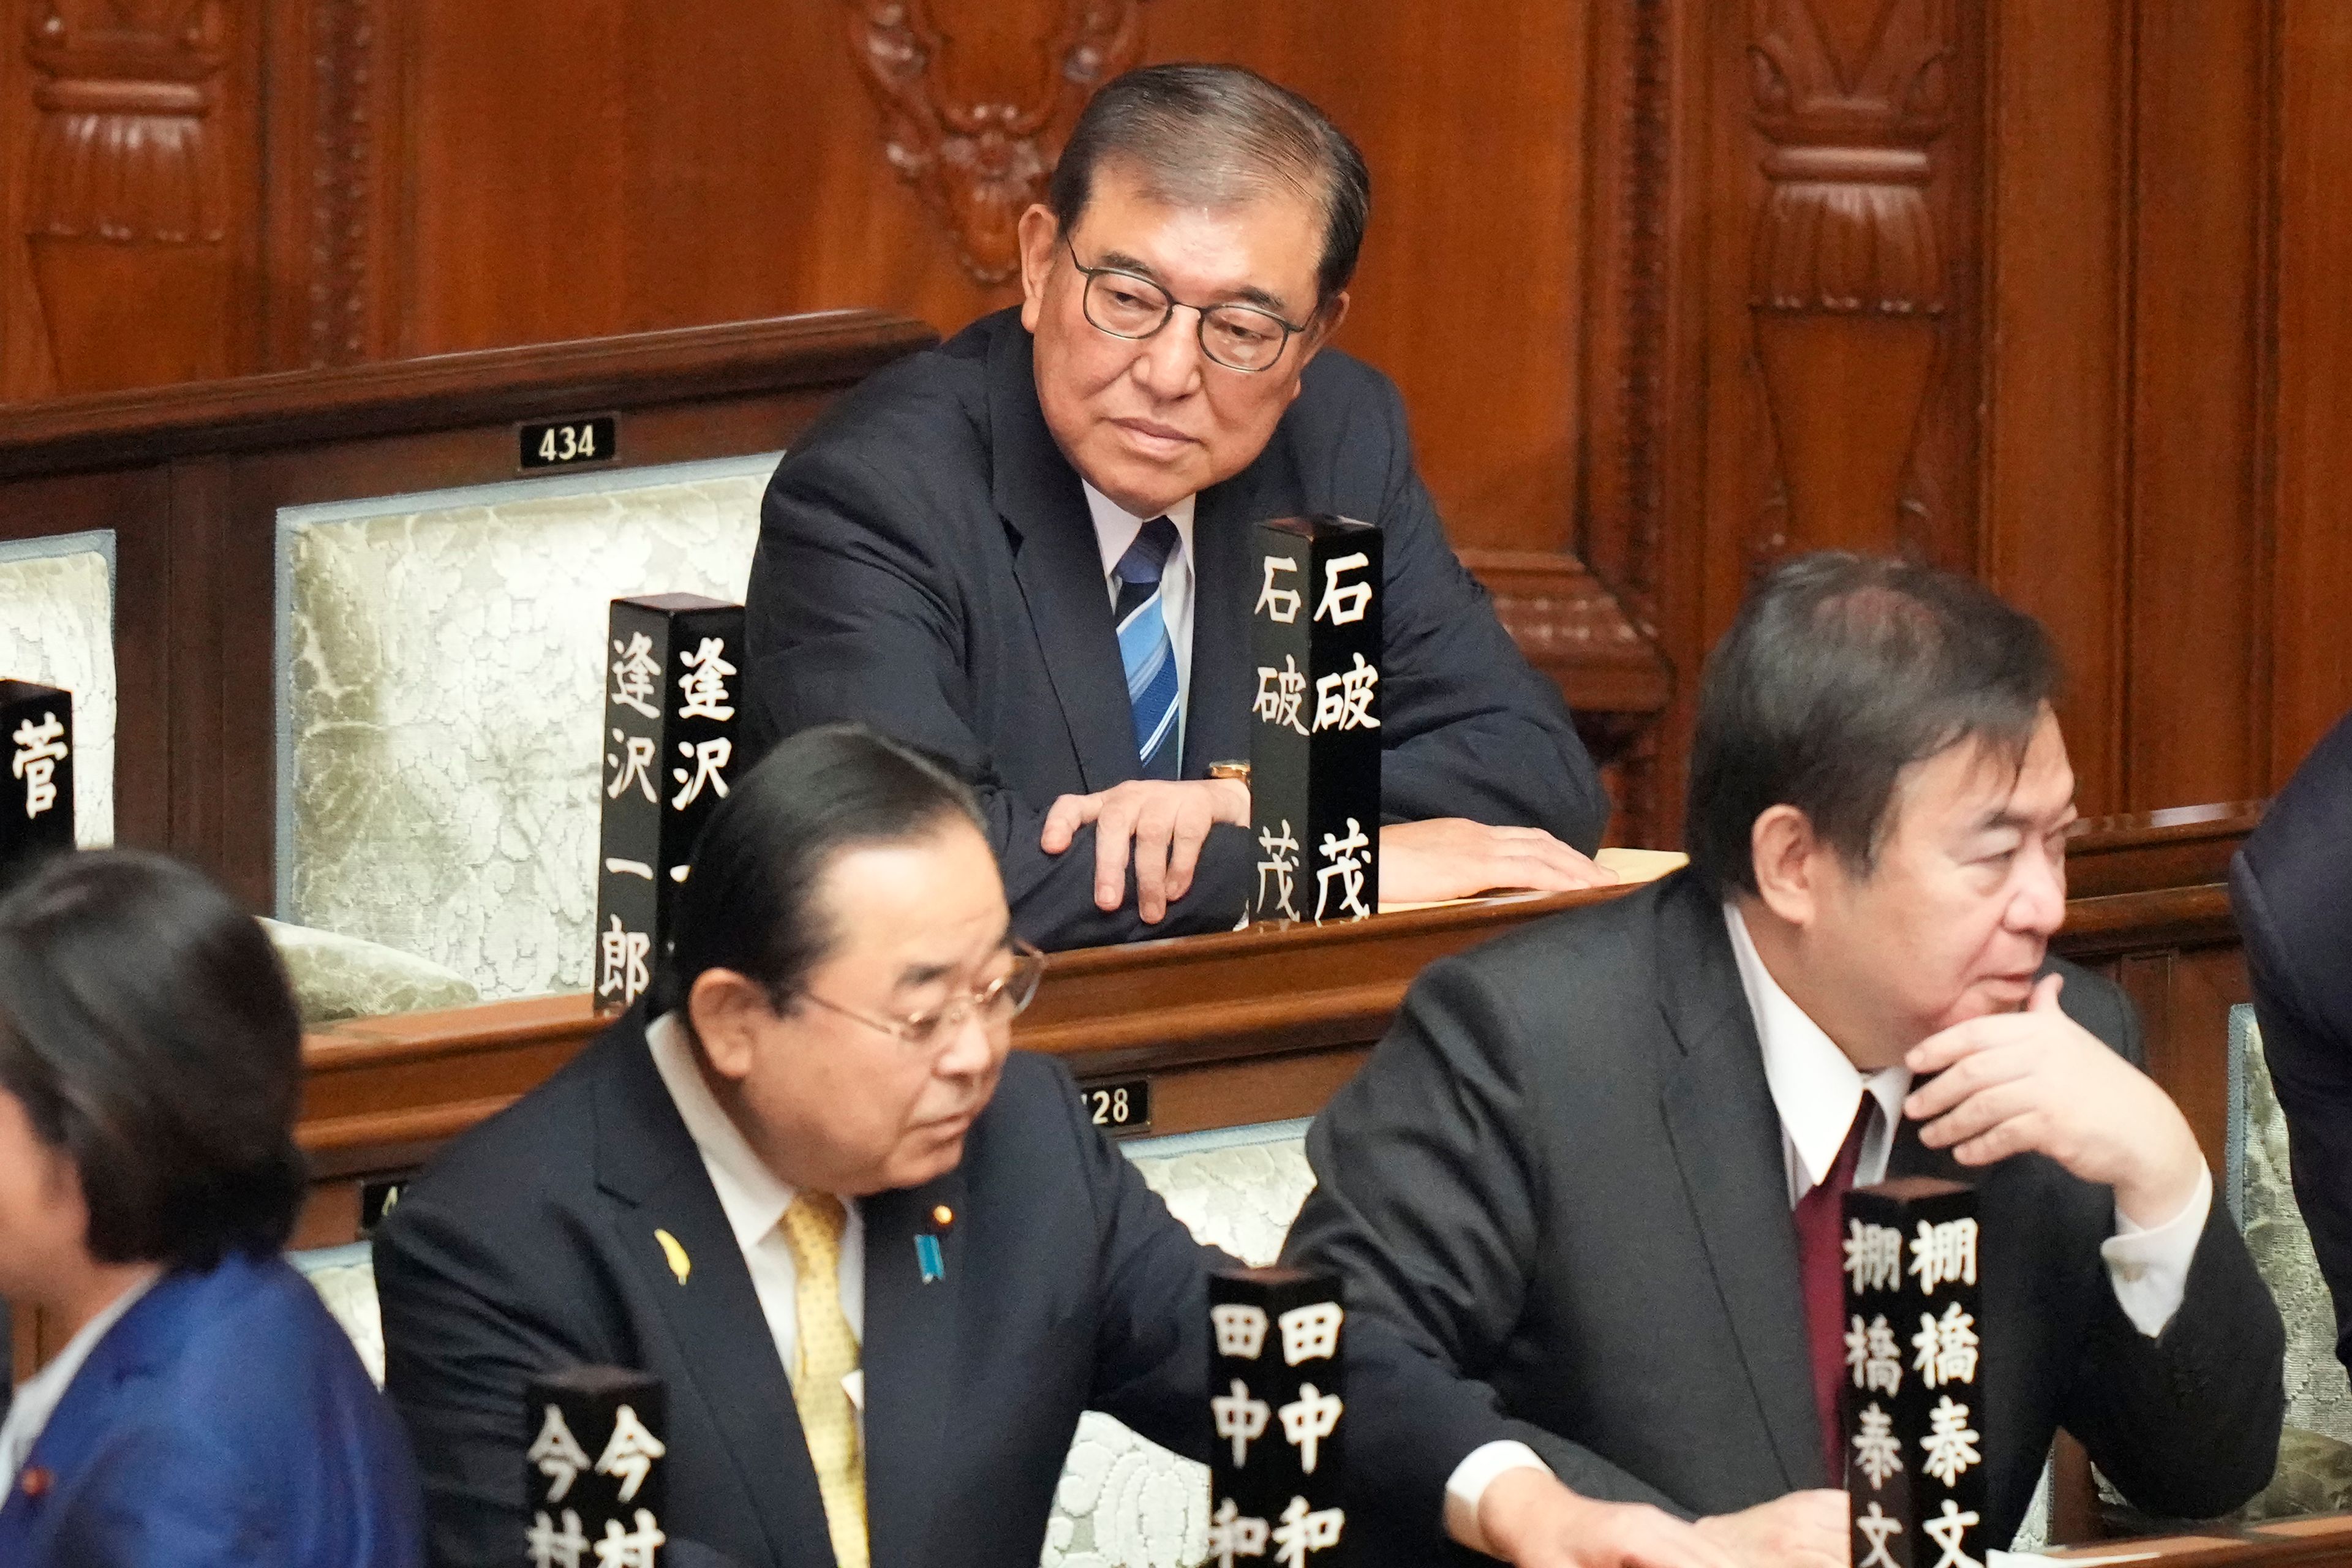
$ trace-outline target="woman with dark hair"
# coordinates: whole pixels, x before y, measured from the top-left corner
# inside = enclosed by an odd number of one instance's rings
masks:
[[[0,1428],[0,1562],[14,1565],[318,1568],[405,1568],[423,1560],[417,1480],[403,1435],[343,1334],[308,1284],[279,1258],[303,1192],[303,1163],[290,1135],[299,1088],[300,1028],[284,974],[258,924],[196,872],[159,856],[108,850],[59,858],[0,902],[0,1292],[65,1347],[21,1389]]]

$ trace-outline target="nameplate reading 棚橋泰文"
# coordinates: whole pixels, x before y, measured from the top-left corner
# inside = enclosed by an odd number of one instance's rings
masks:
[[[525,422],[518,426],[519,468],[523,471],[610,463],[618,458],[617,415],[609,414],[562,420]]]

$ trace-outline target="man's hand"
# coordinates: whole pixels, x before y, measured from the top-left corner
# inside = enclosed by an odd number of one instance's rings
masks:
[[[1850,1556],[1848,1498],[1843,1490],[1817,1489],[1794,1492],[1735,1513],[1701,1519],[1693,1527],[1746,1568],[1848,1568]]]
[[[1543,891],[1563,891],[1615,883],[1616,876],[1539,828],[1493,826],[1461,818],[1440,818],[1383,827],[1380,839],[1380,890],[1384,902],[1428,902],[1470,896],[1497,889],[1531,889]]]
[[[2204,1168],[2203,1155],[2181,1112],[2159,1087],[2061,1011],[2058,1001],[2063,977],[2053,973],[2040,981],[2023,1012],[1984,1016],[1945,1030],[1915,1046],[1905,1059],[1916,1075],[1939,1075],[1915,1089],[1905,1103],[1905,1115],[1921,1121],[1920,1140],[1930,1148],[1949,1148],[1963,1165],[1984,1165],[2026,1151],[2044,1154],[2084,1181],[2113,1186],[2117,1208],[2135,1224],[2152,1228],[2174,1219],[2192,1199]]]
[[[1229,823],[1247,828],[1251,822],[1251,798],[1247,785],[1235,779],[1191,781],[1136,780],[1094,795],[1064,795],[1055,800],[1046,816],[1039,840],[1043,851],[1056,856],[1066,851],[1082,826],[1096,824],[1095,902],[1105,912],[1118,910],[1123,901],[1130,857],[1134,863],[1138,914],[1147,925],[1162,920],[1170,904],[1190,891],[1201,848],[1215,823]]]
[[[1698,1528],[1647,1505],[1602,1502],[1578,1495],[1545,1470],[1525,1468],[1505,1470],[1489,1483],[1479,1501],[1478,1524],[1491,1552],[1522,1568],[1769,1568],[1747,1563],[1706,1537]]]

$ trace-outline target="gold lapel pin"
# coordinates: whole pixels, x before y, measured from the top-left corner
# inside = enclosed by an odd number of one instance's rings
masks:
[[[660,1246],[670,1268],[681,1286],[686,1284],[691,1270],[691,1260],[682,1245],[666,1229],[656,1228],[653,1235]]]
[[[940,1205],[934,1207],[931,1213],[931,1216],[935,1224],[943,1229],[952,1225],[955,1217],[953,1210],[946,1205]]]

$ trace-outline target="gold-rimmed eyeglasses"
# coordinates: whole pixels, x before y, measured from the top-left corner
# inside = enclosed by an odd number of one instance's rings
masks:
[[[794,1000],[805,1001],[829,1012],[893,1036],[918,1050],[934,1050],[951,1038],[968,1017],[977,1016],[984,1027],[994,1028],[1007,1024],[1031,1003],[1037,990],[1046,956],[1041,951],[1018,937],[1010,937],[1004,944],[1010,965],[992,980],[950,998],[938,1007],[918,1014],[895,1017],[880,1016],[847,1007],[804,989],[784,994],[775,1002],[779,1012]]]
[[[1179,306],[1195,311],[1197,333],[1202,352],[1212,361],[1228,369],[1252,374],[1269,370],[1280,360],[1290,336],[1307,330],[1260,308],[1231,302],[1200,308],[1177,300],[1154,280],[1119,268],[1088,267],[1080,261],[1066,234],[1063,237],[1076,268],[1085,279],[1083,308],[1089,323],[1109,335],[1138,342],[1158,334]]]

